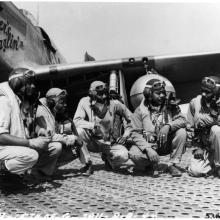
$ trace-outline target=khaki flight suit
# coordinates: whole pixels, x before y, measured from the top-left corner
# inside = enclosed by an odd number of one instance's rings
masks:
[[[28,138],[26,134],[25,129],[21,115],[21,100],[14,93],[8,84],[8,82],[0,83],[0,134],[3,134],[7,133],[14,136],[26,139]],[[37,151],[28,147],[24,146],[12,146],[0,145],[0,161],[4,161],[6,167],[8,171],[14,174],[24,174],[27,170],[31,168],[37,163],[39,156]]]
[[[141,104],[135,111],[132,116],[132,121],[134,129],[131,136],[133,141],[135,145],[131,147],[129,153],[130,157],[135,163],[138,169],[145,170],[151,163],[145,151],[149,148],[153,148],[160,156],[170,154],[170,163],[175,164],[180,163],[182,156],[185,151],[186,139],[186,129],[185,131],[186,124],[186,120],[184,116],[180,112],[176,111],[173,112],[169,111],[165,114],[165,110],[160,110],[152,107],[151,110],[144,104],[144,100],[142,100]],[[157,138],[160,128],[166,124],[170,126],[170,131],[168,137],[167,144],[163,146],[158,146]],[[154,140],[151,138],[154,137]]]
[[[212,170],[213,164],[216,168],[220,166],[220,126],[216,125],[217,123],[216,118],[212,116],[209,106],[202,105],[201,100],[202,96],[198,95],[197,97],[191,100],[188,111],[187,116],[188,121],[195,131],[195,138],[198,140],[195,142],[196,148],[193,152],[197,149],[200,148],[204,150],[204,156],[203,154],[204,159],[195,159],[193,154],[191,160],[189,167],[189,172],[194,176],[200,176],[207,175]],[[204,128],[200,128],[200,129],[196,127],[196,120],[199,120],[205,125]]]
[[[73,139],[73,142],[76,138],[76,136],[72,134],[70,138],[67,134],[62,133],[61,135],[60,130],[60,125],[57,124],[53,115],[50,110],[47,106],[46,102],[46,98],[41,98],[40,101],[43,105],[39,105],[37,110],[36,117],[36,132],[38,133],[40,129],[44,129],[50,132],[52,136],[52,140],[49,144],[49,149],[56,149],[56,153],[53,157],[49,159],[43,156],[41,161],[42,161],[39,166],[45,165],[44,166],[44,172],[49,175],[52,175],[55,170],[57,166],[66,164],[67,163],[77,158],[77,155],[72,152],[71,148],[68,148],[65,144],[68,139],[69,138]],[[87,149],[88,155],[80,157],[82,163],[86,163],[90,160],[90,156],[88,151]],[[81,154],[85,152],[80,150]]]
[[[76,125],[78,132],[80,136],[83,140],[87,147],[89,151],[94,152],[99,152],[105,154],[109,162],[113,168],[119,168],[122,164],[126,166],[127,162],[129,163],[128,151],[124,145],[114,143],[116,140],[114,136],[114,124],[117,114],[124,118],[127,122],[131,122],[130,121],[130,117],[131,113],[122,103],[117,100],[110,100],[109,107],[108,105],[105,113],[101,116],[95,113],[91,106],[91,102],[90,97],[85,97],[80,100],[76,112],[74,116],[74,121]],[[101,129],[101,137],[93,133],[93,127],[98,124]],[[123,135],[123,136],[127,136],[131,129],[131,125],[128,123],[127,128]]]

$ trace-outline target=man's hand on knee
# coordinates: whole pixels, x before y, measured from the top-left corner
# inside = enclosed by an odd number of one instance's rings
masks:
[[[29,139],[29,147],[35,149],[47,150],[48,149],[48,145],[51,140],[51,138],[47,137],[39,137],[37,138]]]
[[[48,150],[49,152],[56,151],[58,150],[59,152],[59,148],[61,152],[62,148],[62,143],[58,142],[51,142],[48,146]]]
[[[147,148],[149,149],[146,149],[146,153],[149,158],[150,161],[153,162],[159,162],[159,156],[156,151],[151,148]]]
[[[73,135],[68,135],[64,137],[65,143],[65,145],[69,147],[73,147],[76,142],[77,136]]]
[[[64,139],[66,139],[65,142],[66,146],[71,147],[75,146],[75,145],[79,147],[83,146],[83,141],[81,140],[82,139],[74,135],[69,135]]]

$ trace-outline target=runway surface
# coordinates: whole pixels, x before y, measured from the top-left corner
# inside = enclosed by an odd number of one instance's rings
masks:
[[[0,217],[4,216],[11,217],[22,217],[26,216],[33,217],[39,216],[43,217],[47,216],[60,217],[139,217],[145,218],[150,217],[216,217],[220,216],[220,179],[216,177],[214,178],[197,178],[191,177],[184,171],[182,177],[177,177],[173,178],[168,174],[164,168],[166,166],[161,166],[164,171],[159,178],[154,178],[148,173],[131,173],[121,170],[117,172],[107,171],[101,159],[99,154],[92,154],[95,171],[93,175],[89,177],[79,176],[76,174],[78,169],[82,166],[78,160],[71,163],[60,168],[53,182],[43,184],[33,188],[7,191],[1,187],[0,208]],[[187,149],[180,167],[184,169],[189,161],[190,149]],[[168,161],[168,157],[162,157],[162,165]]]

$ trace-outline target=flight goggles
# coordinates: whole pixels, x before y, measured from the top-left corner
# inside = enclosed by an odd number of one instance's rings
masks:
[[[147,85],[147,83],[145,87],[150,89],[153,90],[158,90],[165,89],[165,82],[163,81],[157,81],[152,84],[154,85]]]
[[[206,87],[207,88],[212,90],[213,89],[217,87],[220,87],[220,84],[216,83],[217,82],[213,79],[208,77],[204,77],[202,80],[202,86]]]
[[[47,98],[55,99],[58,100],[66,97],[68,94],[66,90],[62,90],[61,92],[53,95],[51,95]]]
[[[95,89],[95,90],[99,96],[100,95],[107,94],[108,93],[108,89],[107,89],[106,85],[99,85],[101,86],[97,86]]]
[[[35,72],[31,70],[27,70],[22,73],[15,74],[9,77],[9,81],[15,78],[22,77],[24,77],[26,79],[31,79],[29,80],[34,79],[35,75]]]
[[[57,97],[61,99],[61,98],[65,98],[68,94],[66,90],[63,90]]]

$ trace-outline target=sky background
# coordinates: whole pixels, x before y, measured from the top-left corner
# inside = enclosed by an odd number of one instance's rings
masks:
[[[32,13],[36,19],[39,10],[39,25],[43,27],[68,62],[83,62],[85,50],[97,60],[113,59],[126,57],[175,54],[220,51],[220,2],[196,2],[192,3],[164,2],[141,2],[137,3],[133,2],[102,2],[98,3],[92,2],[31,2],[13,2],[17,7],[26,9]]]

